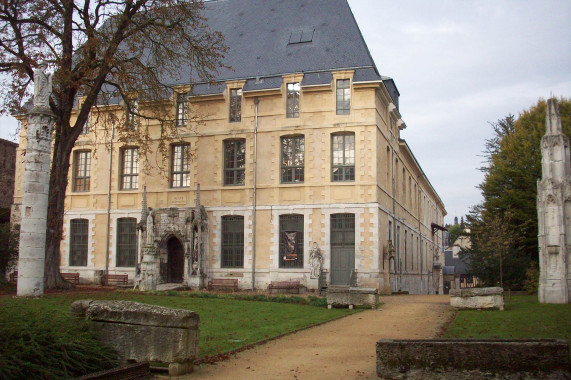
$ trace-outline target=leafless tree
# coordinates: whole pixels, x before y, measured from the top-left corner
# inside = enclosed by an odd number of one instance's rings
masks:
[[[92,110],[97,110],[99,124],[106,125],[113,123],[120,138],[129,139],[140,146],[143,154],[149,147],[149,126],[158,127],[158,150],[165,150],[166,141],[179,138],[174,127],[173,83],[189,83],[191,77],[209,82],[223,64],[222,60],[226,49],[221,34],[209,29],[202,14],[203,2],[198,0],[84,0],[0,0],[0,72],[4,79],[0,83],[1,113],[23,113],[22,105],[33,89],[33,70],[42,61],[47,61],[54,72],[53,93],[50,99],[50,107],[55,116],[50,184],[46,254],[45,287],[49,289],[68,287],[59,272],[60,258],[60,243],[63,233],[64,204],[72,150],[86,123]],[[126,108],[127,113],[99,112],[110,104],[117,104]],[[129,127],[134,118],[140,121],[136,129]]]

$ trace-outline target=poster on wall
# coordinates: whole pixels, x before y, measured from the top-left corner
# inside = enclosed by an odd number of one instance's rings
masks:
[[[296,240],[297,232],[286,232],[284,233],[285,237],[285,241],[284,243],[285,253],[284,260],[287,261],[292,261],[297,260],[298,255],[296,253]]]

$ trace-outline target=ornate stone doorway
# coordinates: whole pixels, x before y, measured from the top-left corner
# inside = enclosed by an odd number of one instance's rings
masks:
[[[172,283],[182,283],[184,276],[184,248],[179,239],[175,237],[171,237],[167,242],[167,268],[166,278],[167,282]]]

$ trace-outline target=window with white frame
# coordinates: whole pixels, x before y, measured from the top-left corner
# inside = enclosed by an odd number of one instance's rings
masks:
[[[121,190],[132,190],[138,188],[138,177],[139,171],[138,148],[122,148],[121,163]]]
[[[91,151],[75,151],[74,154],[73,182],[73,191],[78,192],[86,192],[90,190],[90,178],[91,156]]]
[[[182,187],[190,187],[190,165],[189,160],[190,144],[177,144],[172,146],[171,157],[171,187],[175,188]]]
[[[288,118],[298,118],[300,109],[300,82],[294,83],[287,83],[286,116]]]
[[[350,79],[340,79],[336,81],[336,109],[337,115],[349,115],[350,113],[351,96],[350,83]]]
[[[304,182],[305,143],[303,134],[296,136],[285,136],[281,138],[281,183],[291,183]]]
[[[347,181],[355,181],[355,133],[346,134],[332,134],[332,182]]]

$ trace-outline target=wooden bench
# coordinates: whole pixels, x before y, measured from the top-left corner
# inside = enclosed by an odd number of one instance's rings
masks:
[[[291,291],[295,291],[295,293],[299,294],[300,292],[300,282],[298,281],[272,281],[268,286],[268,291],[271,295],[273,289],[274,290],[282,290]]]
[[[9,282],[14,284],[17,283],[18,275],[18,271],[14,271],[14,272],[10,274],[9,278]]]
[[[238,289],[238,279],[224,278],[212,278],[208,283],[208,290],[213,290],[214,288],[227,289],[231,289],[235,291],[239,290]]]
[[[115,285],[127,285],[128,283],[128,275],[124,274],[125,275],[119,274],[105,274],[102,279],[102,285],[106,286],[110,284],[111,283]]]
[[[79,283],[79,273],[61,273],[62,276],[64,280],[72,283],[78,285]]]

